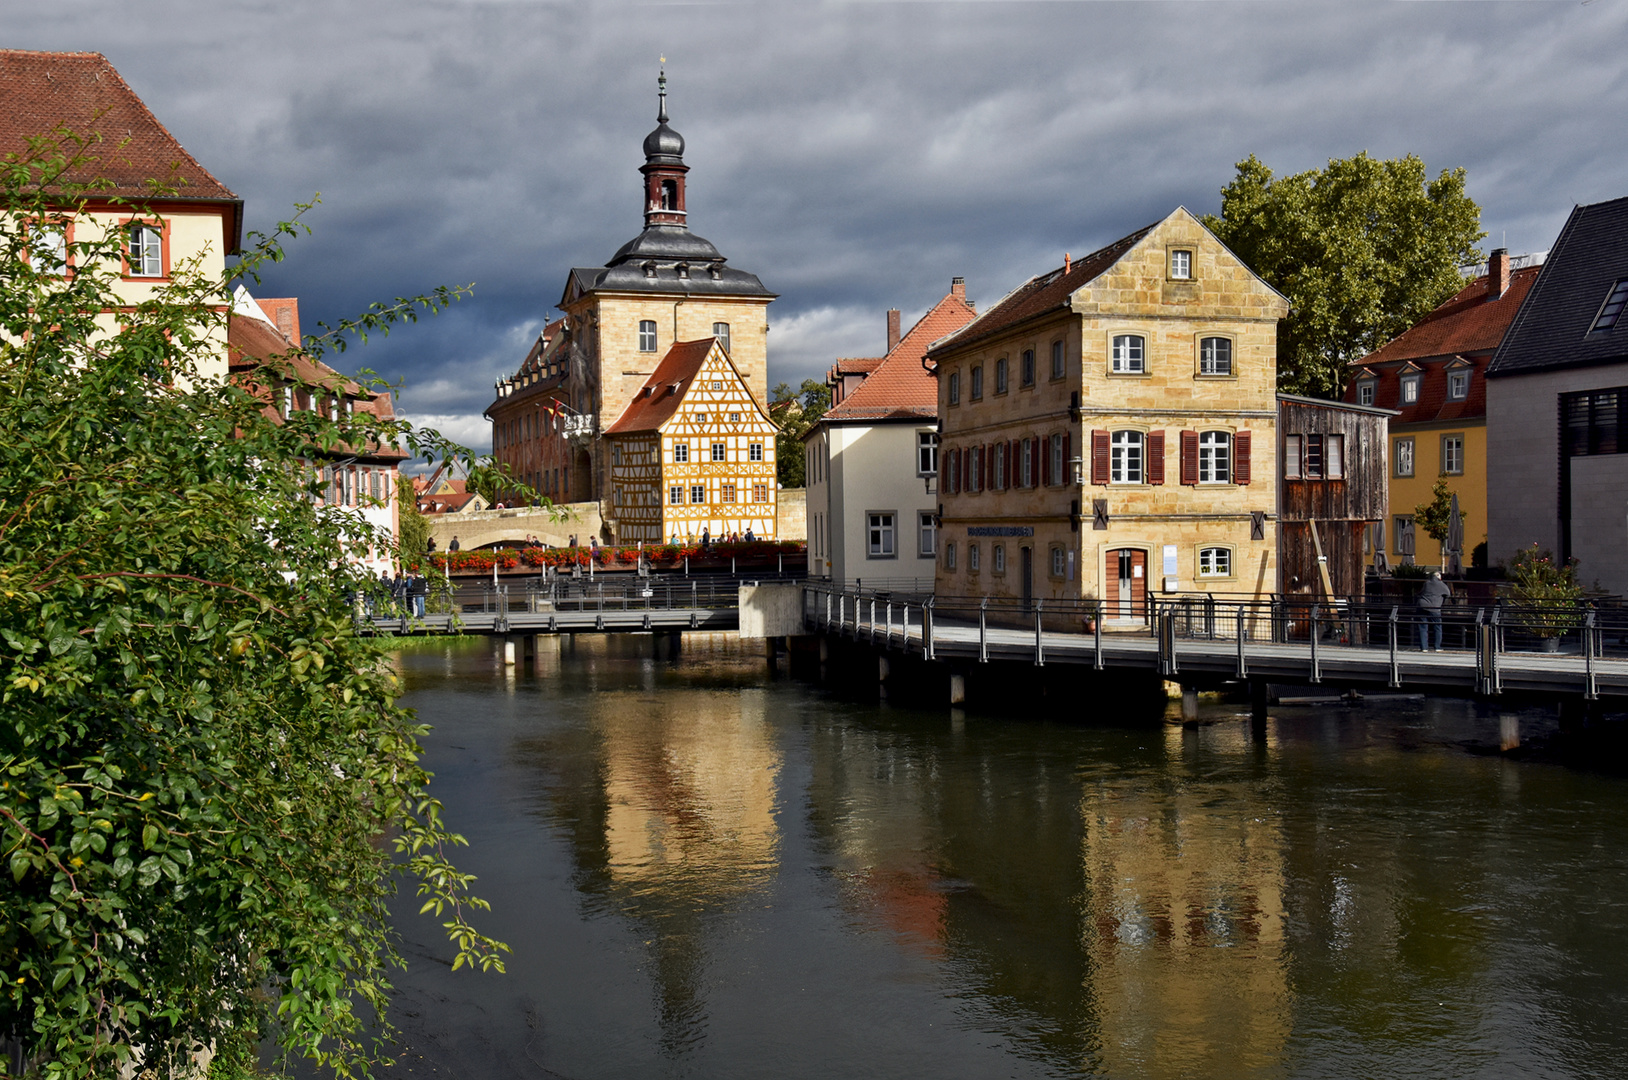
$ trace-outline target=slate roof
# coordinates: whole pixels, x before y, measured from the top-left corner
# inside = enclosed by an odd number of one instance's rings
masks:
[[[985,339],[1026,321],[1065,308],[1071,294],[1104,272],[1160,223],[1155,222],[1064,267],[1036,276],[1005,297],[939,347],[959,347]]]
[[[572,268],[564,296],[599,291],[696,295],[760,296],[773,300],[777,295],[768,290],[755,275],[731,267],[713,244],[678,225],[652,225],[622,247],[603,268]]]
[[[605,436],[632,434],[657,431],[678,409],[716,340],[711,337],[695,341],[674,343],[655,370],[618,419],[604,431]]]
[[[107,195],[129,198],[147,195],[149,179],[180,187],[174,198],[234,203],[232,242],[235,249],[240,238],[242,201],[188,153],[100,53],[0,49],[0,155],[27,151],[27,137],[47,135],[58,124],[82,134],[99,133],[104,141],[87,149],[94,161],[68,175],[79,183],[100,178],[114,183]]]
[[[1502,297],[1489,301],[1490,277],[1482,276],[1469,283],[1455,295],[1432,311],[1411,328],[1375,352],[1355,362],[1353,366],[1366,366],[1393,361],[1439,357],[1496,350],[1542,267],[1529,267],[1512,271],[1509,286]]]
[[[1628,277],[1628,196],[1611,201],[1575,207],[1488,368],[1489,378],[1628,361],[1628,318],[1619,318],[1612,328],[1602,331],[1589,330],[1615,282]]]
[[[833,423],[896,420],[935,420],[937,415],[937,379],[922,365],[929,347],[935,342],[966,325],[976,317],[976,310],[961,297],[952,293],[941,299],[911,328],[865,380],[839,403],[825,413],[821,420]]]

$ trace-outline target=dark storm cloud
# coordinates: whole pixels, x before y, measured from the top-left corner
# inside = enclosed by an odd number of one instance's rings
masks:
[[[667,54],[674,126],[688,138],[691,225],[783,296],[772,308],[771,382],[817,375],[835,356],[879,353],[888,306],[915,318],[961,274],[984,306],[1027,278],[1159,218],[1177,204],[1212,212],[1236,161],[1253,152],[1280,173],[1322,166],[1330,156],[1421,154],[1431,171],[1465,165],[1490,241],[1520,252],[1547,248],[1572,204],[1628,194],[1620,121],[1628,111],[1628,77],[1619,57],[1628,22],[1620,3],[1511,5],[981,4],[590,5],[365,3],[66,4],[50,8],[0,3],[13,47],[102,50],[197,157],[248,201],[249,226],[265,229],[320,189],[312,226],[258,292],[299,296],[308,324],[353,313],[373,300],[475,281],[475,300],[339,359],[406,380],[403,407],[481,445],[492,380],[516,364],[559,298],[569,266],[600,264],[639,229],[639,142],[653,124],[655,59]]]

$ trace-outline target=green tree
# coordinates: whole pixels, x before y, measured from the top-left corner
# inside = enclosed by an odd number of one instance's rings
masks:
[[[1451,500],[1454,493],[1443,478],[1438,477],[1433,487],[1430,500],[1415,507],[1413,512],[1415,525],[1439,543],[1446,541],[1451,513]],[[1461,521],[1468,521],[1468,516],[1461,511]]]
[[[407,566],[417,565],[418,558],[425,550],[430,534],[430,523],[423,513],[418,510],[417,497],[411,476],[400,475],[397,482],[399,550]]]
[[[1464,285],[1460,267],[1480,260],[1479,206],[1465,193],[1465,172],[1461,167],[1429,180],[1423,161],[1413,155],[1387,161],[1363,154],[1329,161],[1327,168],[1278,178],[1253,155],[1238,164],[1236,177],[1222,190],[1222,214],[1205,218],[1205,224],[1248,265],[1289,299],[1292,313],[1279,324],[1278,379],[1281,390],[1331,398],[1339,398],[1347,377],[1346,365],[1387,344]]]
[[[0,163],[0,762],[0,831],[7,873],[0,908],[0,1029],[18,1033],[46,1077],[107,1076],[137,1048],[158,1074],[200,1042],[245,1059],[264,1035],[344,1076],[366,1071],[387,1028],[367,1034],[369,1017],[386,1012],[389,968],[399,963],[387,917],[399,870],[454,942],[454,966],[500,967],[501,947],[468,921],[482,905],[447,855],[462,839],[446,829],[419,758],[420,732],[380,644],[355,634],[350,603],[368,580],[352,556],[386,540],[355,515],[318,504],[306,457],[312,448],[406,442],[421,454],[465,453],[441,439],[362,412],[336,419],[303,410],[275,422],[262,395],[201,377],[197,358],[221,348],[229,280],[211,280],[184,264],[114,326],[102,313],[119,308],[120,236],[76,232],[69,277],[30,264],[30,231],[42,220],[85,214],[84,196],[109,192],[67,183],[70,167],[91,163],[86,144],[61,131]],[[312,342],[333,347],[442,306],[462,290],[439,290],[435,296],[379,305]],[[251,274],[300,229],[297,216],[268,237],[254,235],[236,273]],[[292,364],[273,362],[250,374],[252,386],[299,382]]]
[[[805,379],[797,391],[785,383],[778,384],[772,391],[772,404],[779,405],[785,402],[785,408],[775,410],[780,428],[776,441],[777,478],[782,489],[803,488],[806,483],[803,439],[831,406],[831,391],[829,387],[812,379]]]

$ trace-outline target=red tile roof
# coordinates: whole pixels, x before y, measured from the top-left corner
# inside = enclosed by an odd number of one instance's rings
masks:
[[[678,410],[693,379],[707,358],[716,339],[709,337],[695,341],[674,343],[655,370],[618,419],[604,431],[606,436],[656,431]]]
[[[104,141],[88,150],[96,160],[71,176],[80,182],[100,177],[114,182],[113,193],[127,198],[146,193],[149,179],[179,186],[178,197],[236,202],[238,197],[207,171],[156,118],[102,54],[0,49],[0,154],[27,151],[27,137],[47,135],[60,124],[80,134],[99,133]]]
[[[1074,292],[1103,273],[1159,223],[1155,222],[1078,260],[1031,279],[998,302],[988,311],[961,330],[946,346],[958,347],[987,338],[1020,323],[1065,307]]]
[[[934,342],[964,327],[976,317],[976,311],[962,296],[952,292],[935,304],[904,336],[868,377],[840,403],[826,412],[823,419],[835,422],[898,419],[931,419],[937,416],[937,380],[921,363]]]
[[[1460,292],[1425,316],[1420,322],[1380,349],[1356,362],[1357,367],[1380,363],[1496,350],[1532,284],[1542,267],[1525,267],[1511,272],[1510,283],[1503,296],[1495,300],[1488,300],[1490,277],[1482,276],[1469,283]]]

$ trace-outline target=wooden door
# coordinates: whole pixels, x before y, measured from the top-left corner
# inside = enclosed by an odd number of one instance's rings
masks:
[[[1108,614],[1110,618],[1128,618],[1145,619],[1147,614],[1146,552],[1140,549],[1111,549],[1106,554],[1104,580]]]

